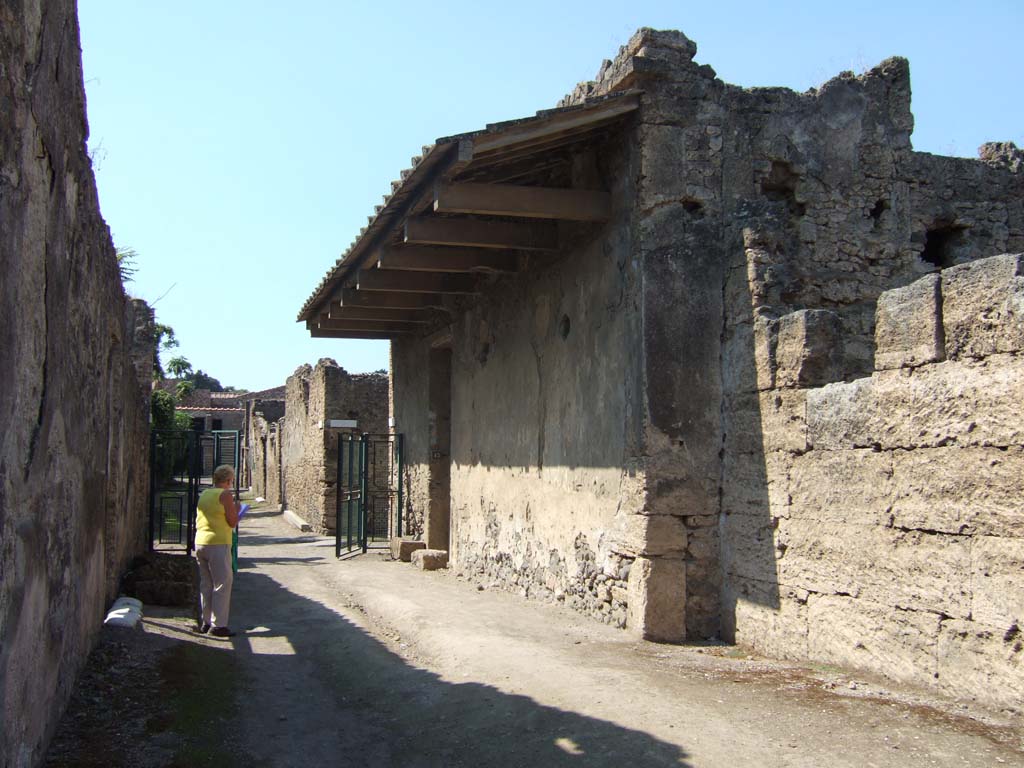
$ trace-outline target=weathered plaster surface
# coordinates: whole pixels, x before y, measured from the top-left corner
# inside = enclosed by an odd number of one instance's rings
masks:
[[[5,3],[0,10],[0,369],[4,378],[0,396],[0,764],[21,767],[39,763],[129,560],[145,549],[147,528],[149,383],[153,364],[152,312],[143,303],[125,300],[109,232],[100,214],[94,179],[85,146],[87,133],[77,20],[73,2],[28,2]]]

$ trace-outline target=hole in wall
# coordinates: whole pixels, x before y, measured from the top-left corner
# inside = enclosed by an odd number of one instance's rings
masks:
[[[789,163],[780,161],[772,161],[770,172],[761,182],[761,190],[763,195],[770,200],[786,203],[790,213],[794,216],[803,216],[806,211],[806,205],[796,200],[796,189],[800,178]]]
[[[569,317],[567,315],[563,315],[559,323],[559,335],[563,340],[567,338],[571,329],[571,325]]]
[[[704,206],[700,201],[692,199],[683,199],[680,204],[688,214],[696,218],[703,218],[704,214]]]
[[[938,224],[927,230],[925,236],[924,249],[921,254],[921,259],[939,269],[943,269],[968,260],[966,252],[967,240],[966,235],[967,227],[948,224]]]
[[[874,205],[870,212],[870,217],[874,220],[876,228],[880,223],[881,217],[890,207],[888,201],[880,198]]]

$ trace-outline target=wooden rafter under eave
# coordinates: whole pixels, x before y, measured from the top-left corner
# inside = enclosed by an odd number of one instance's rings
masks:
[[[407,246],[383,248],[379,253],[377,263],[378,269],[433,272],[467,273],[476,272],[498,272],[511,273],[519,270],[519,259],[516,253],[480,248],[462,248],[442,246]]]
[[[321,319],[315,323],[317,330],[332,331],[355,331],[397,333],[407,333],[421,331],[423,327],[418,324],[399,321],[357,320]]]
[[[418,217],[405,220],[404,242],[411,244],[461,246],[470,247],[558,251],[558,227],[552,222],[508,222],[450,218]]]
[[[611,197],[607,192],[586,190],[549,188],[502,184],[474,183],[439,184],[435,187],[433,208],[435,212],[491,215],[546,219],[596,222],[608,220],[611,210]]]
[[[406,293],[391,291],[359,291],[352,288],[345,288],[337,298],[342,307],[368,307],[402,309],[433,309],[441,311],[447,311],[444,305],[444,295],[436,293]]]
[[[428,308],[424,309],[401,309],[381,307],[359,307],[343,306],[339,303],[332,303],[327,311],[326,319],[339,320],[361,320],[398,321],[425,324],[431,322],[436,315],[434,311]],[[325,319],[321,314],[320,319]]]
[[[360,270],[356,278],[357,291],[362,292],[374,292],[378,291],[395,292],[453,294],[474,294],[479,292],[479,279],[472,275],[433,273],[381,270]]]
[[[380,331],[376,332],[309,329],[309,333],[312,338],[353,339],[376,340],[382,340],[386,341],[404,334],[398,333]]]

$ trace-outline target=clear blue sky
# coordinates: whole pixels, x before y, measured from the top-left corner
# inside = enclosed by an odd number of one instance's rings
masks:
[[[603,58],[611,58],[639,26],[681,30],[698,44],[697,62],[711,64],[725,81],[745,86],[778,85],[806,91],[843,70],[862,71],[895,54],[911,61],[916,150],[973,157],[983,141],[1008,139],[1024,146],[1021,46],[1024,6],[1019,0],[904,2],[678,2],[588,0],[442,3],[225,0],[163,3],[128,0],[79,0],[89,120],[102,209],[118,246],[135,248],[141,256],[131,292],[155,303],[158,319],[176,328],[182,355],[224,383],[253,390],[279,385],[298,365],[331,356],[352,373],[388,367],[386,342],[313,339],[294,318],[337,256],[344,252],[409,159],[434,139],[551,107],[580,80],[593,78]]]

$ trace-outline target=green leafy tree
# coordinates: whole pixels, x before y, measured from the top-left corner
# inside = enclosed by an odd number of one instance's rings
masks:
[[[196,390],[195,384],[191,381],[186,379],[178,382],[175,388],[176,397],[178,401],[184,400]]]
[[[175,399],[170,393],[162,390],[155,390],[152,394],[151,403],[152,425],[153,429],[158,430],[167,430],[175,428]]]
[[[197,389],[208,389],[212,392],[220,392],[224,391],[224,387],[218,380],[207,374],[200,369],[188,377],[193,383]]]
[[[166,365],[166,371],[176,378],[185,379],[189,379],[193,371],[191,363],[183,356],[179,355],[170,359]]]
[[[154,365],[153,378],[158,381],[164,377],[164,371],[160,361],[160,353],[179,346],[179,343],[175,336],[174,330],[171,326],[157,322],[154,326],[154,333],[156,342],[157,352]]]

